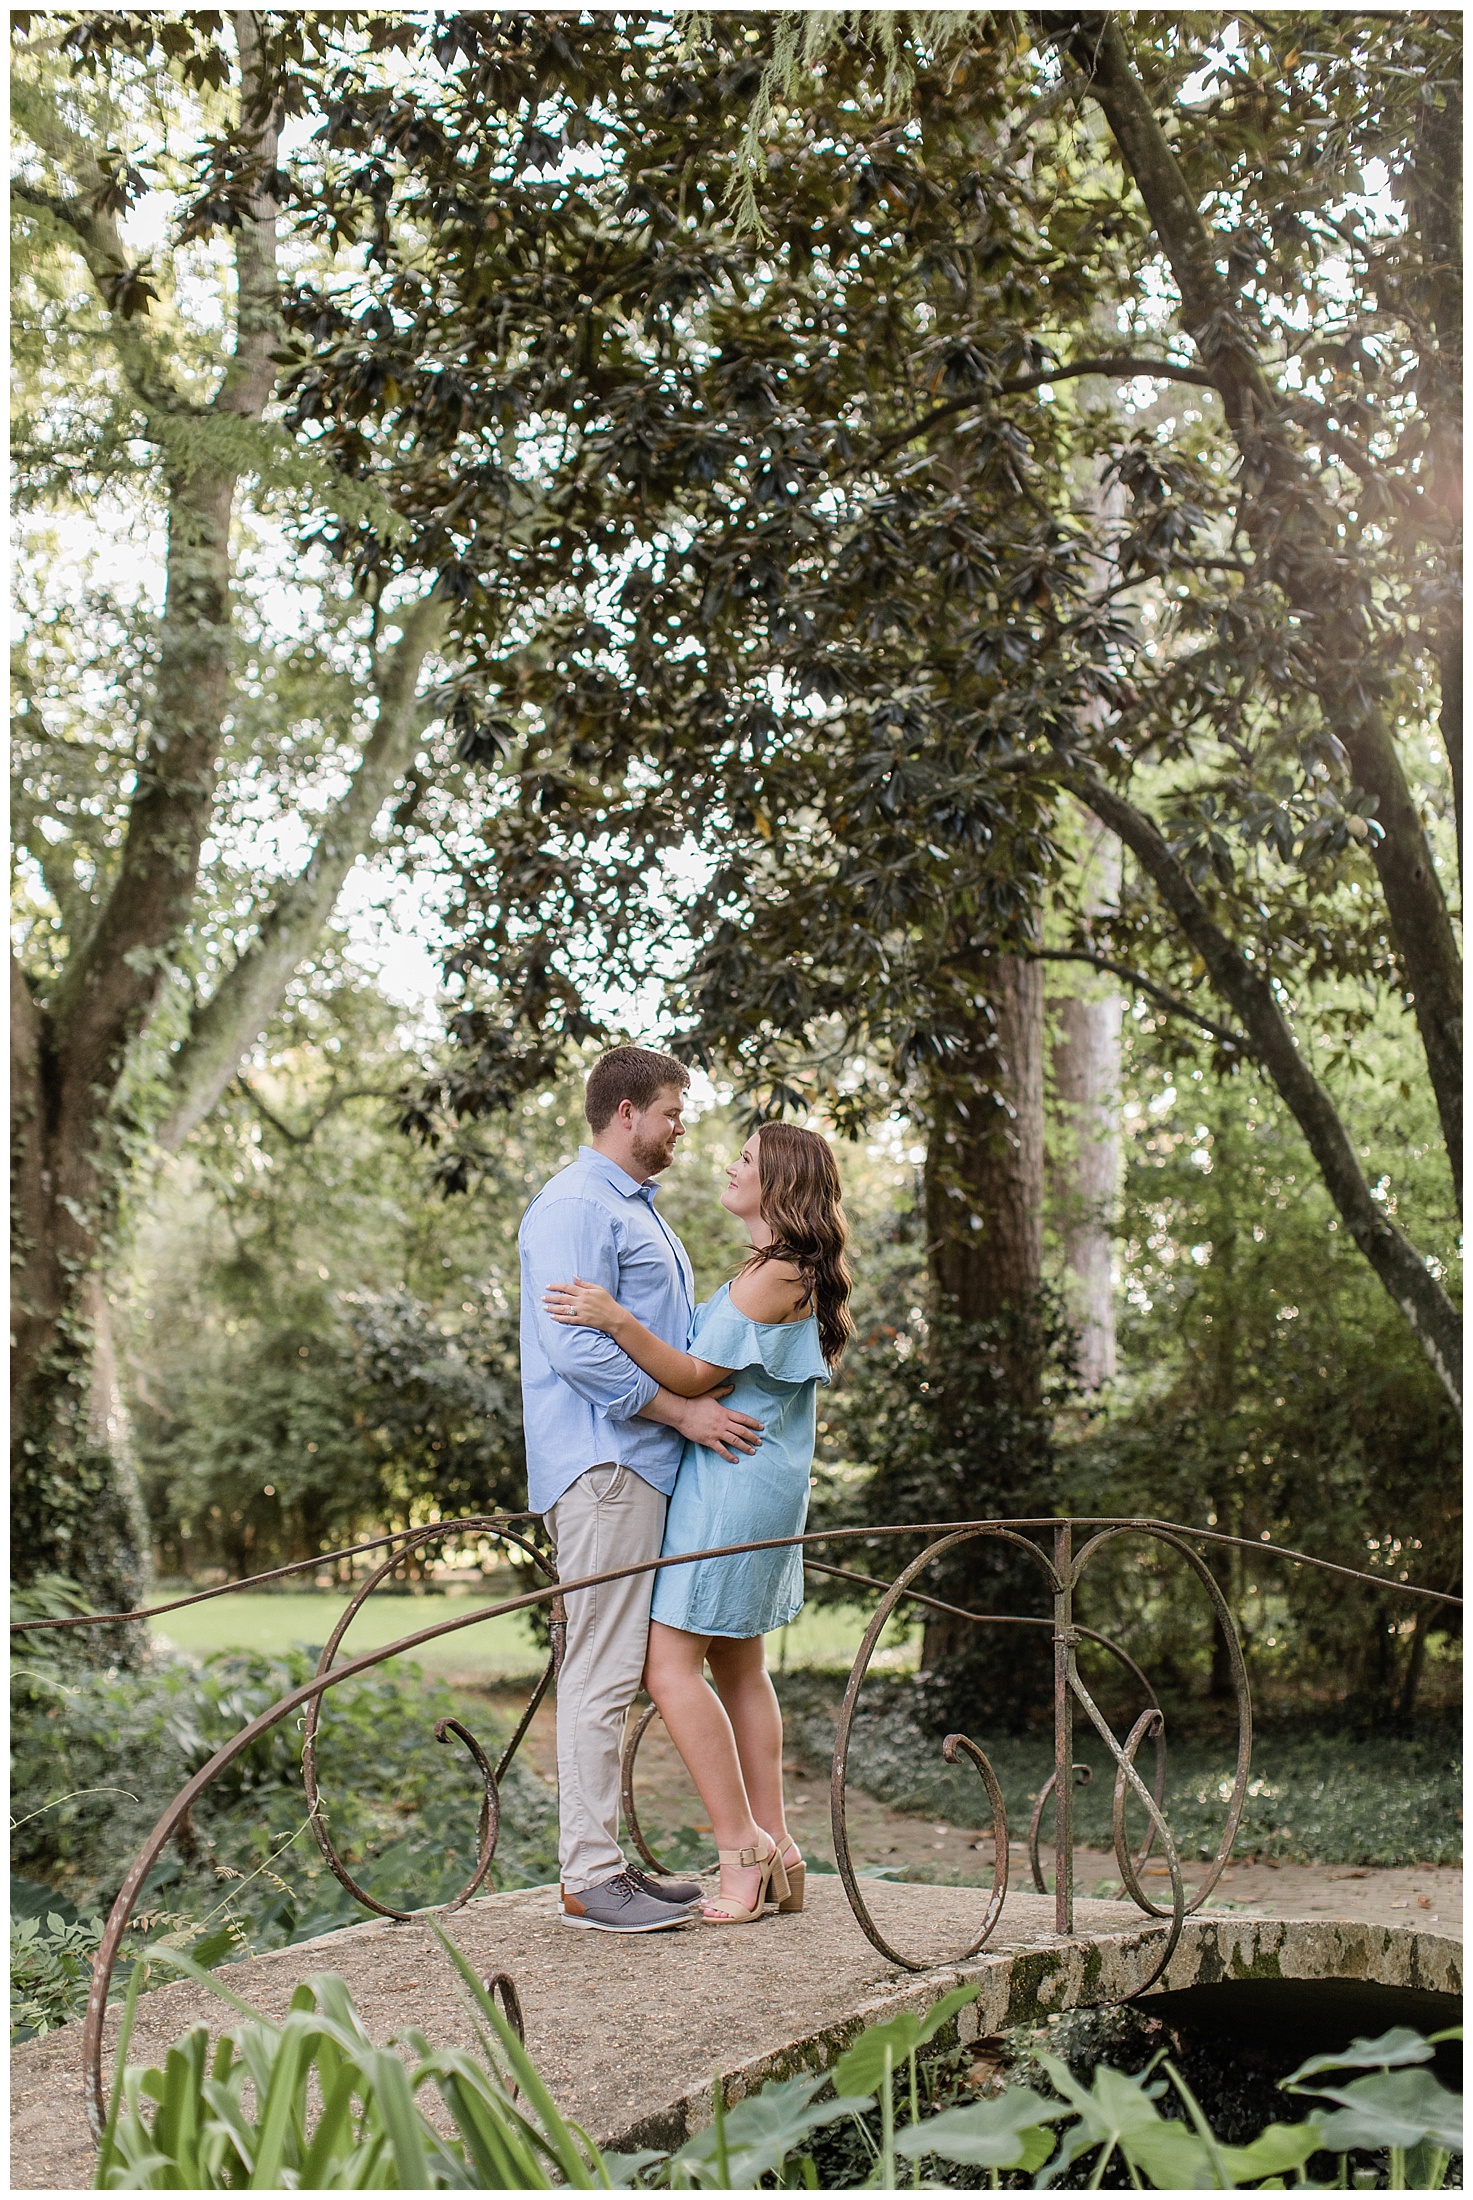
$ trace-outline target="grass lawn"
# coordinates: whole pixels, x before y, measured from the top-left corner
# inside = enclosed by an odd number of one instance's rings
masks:
[[[321,1646],[349,1600],[333,1592],[245,1593],[185,1608],[151,1624],[155,1638],[196,1656],[229,1649],[251,1649],[275,1655],[295,1644]],[[412,1656],[426,1671],[484,1681],[519,1679],[540,1672],[545,1656],[523,1614],[510,1614],[468,1627],[417,1650]],[[866,1607],[808,1606],[793,1624],[767,1638],[770,1665],[784,1671],[847,1669],[871,1615]],[[454,1591],[405,1596],[376,1594],[360,1614],[339,1652],[343,1660],[499,1598],[479,1591]],[[893,1671],[913,1667],[919,1634],[906,1636],[892,1629],[877,1661]]]

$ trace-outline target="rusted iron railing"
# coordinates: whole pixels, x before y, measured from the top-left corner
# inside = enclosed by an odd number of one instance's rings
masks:
[[[942,1957],[908,1955],[890,1941],[868,1907],[846,1831],[849,1752],[859,1695],[885,1627],[902,1602],[978,1625],[1047,1628],[1053,1657],[1054,1768],[1036,1800],[1026,1844],[1034,1886],[1048,1892],[1039,1849],[1046,1806],[1054,1804],[1054,1926],[1062,1936],[1074,1932],[1074,1783],[1091,1774],[1073,1758],[1075,1709],[1080,1707],[1114,1762],[1112,1837],[1123,1887],[1145,1916],[1167,1924],[1137,1993],[1161,1976],[1188,1917],[1208,1898],[1230,1857],[1247,1789],[1254,1740],[1247,1669],[1230,1608],[1194,1544],[1236,1547],[1416,1598],[1460,1608],[1459,1597],[1377,1576],[1280,1547],[1143,1517],[1035,1518],[848,1528],[686,1552],[559,1583],[550,1556],[516,1528],[535,1515],[507,1513],[448,1521],[394,1533],[138,1611],[12,1623],[11,1633],[32,1633],[147,1619],[375,1551],[387,1552],[352,1595],[322,1652],[314,1679],[285,1695],[230,1737],[175,1795],[131,1864],[110,1912],[94,1967],[82,2045],[87,2113],[96,2135],[104,2128],[103,2030],[109,1990],[121,1943],[148,1873],[205,1788],[255,1741],[298,1710],[304,1711],[303,1778],[313,1836],[340,1883],[368,1910],[400,1920],[416,1913],[392,1909],[359,1885],[333,1845],[316,1774],[322,1699],[333,1687],[436,1639],[513,1612],[550,1605],[551,1652],[514,1733],[494,1766],[474,1735],[457,1719],[436,1722],[435,1741],[460,1740],[476,1768],[482,1796],[474,1870],[440,1915],[468,1903],[491,1870],[499,1831],[499,1787],[561,1662],[564,1595],[664,1566],[800,1545],[806,1570],[881,1595],[853,1662],[837,1724],[831,1774],[831,1813],[837,1867],[854,1917],[875,1947],[900,1967],[917,1971],[962,1962],[980,1952],[997,1926],[1007,1894],[1009,1839],[1002,1789],[983,1749],[967,1735],[953,1732],[941,1742],[945,1762],[969,1761],[980,1775],[992,1823],[993,1875],[979,1930],[963,1949]],[[1135,1535],[1173,1550],[1199,1580],[1229,1651],[1237,1713],[1236,1771],[1216,1852],[1188,1899],[1180,1855],[1164,1813],[1166,1742],[1164,1712],[1146,1674],[1121,1646],[1075,1620],[1075,1594],[1086,1567],[1107,1545]],[[470,1540],[502,1542],[544,1577],[540,1586],[438,1623],[339,1664],[339,1647],[370,1595],[422,1547]],[[939,1559],[978,1539],[1002,1539],[1039,1565],[1052,1603],[1051,1617],[980,1613],[938,1599],[919,1584]],[[1084,1640],[1098,1644],[1125,1669],[1145,1700],[1123,1739],[1116,1735],[1078,1671],[1076,1651]],[[890,1582],[806,1555],[810,1546],[927,1536],[927,1546]],[[651,1705],[627,1729],[622,1772],[624,1814],[632,1842],[651,1869],[662,1868],[641,1827],[635,1790],[639,1747],[657,1713]],[[1159,1842],[1170,1880],[1170,1907],[1154,1902],[1140,1883],[1145,1864]],[[1145,1845],[1132,1852],[1126,1814],[1132,1799],[1145,1811]],[[1137,1769],[1136,1756],[1148,1740],[1155,1751],[1150,1785]]]

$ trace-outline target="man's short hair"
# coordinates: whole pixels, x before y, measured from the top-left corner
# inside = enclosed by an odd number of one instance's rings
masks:
[[[611,1050],[600,1058],[589,1075],[585,1091],[584,1112],[591,1129],[597,1134],[611,1121],[623,1101],[628,1100],[637,1113],[650,1108],[663,1088],[688,1089],[691,1080],[686,1066],[670,1055],[628,1044]]]

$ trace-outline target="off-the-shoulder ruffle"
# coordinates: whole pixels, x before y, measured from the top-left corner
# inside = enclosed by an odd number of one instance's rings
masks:
[[[815,1379],[827,1383],[830,1376],[820,1348],[817,1320],[811,1316],[802,1322],[758,1323],[738,1311],[729,1299],[729,1285],[725,1285],[697,1311],[689,1347],[701,1358],[731,1370],[760,1365],[769,1376],[794,1385]]]

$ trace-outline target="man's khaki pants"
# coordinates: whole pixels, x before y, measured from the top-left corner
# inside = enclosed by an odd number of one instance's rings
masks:
[[[565,1597],[567,1633],[556,1698],[561,1882],[570,1893],[603,1884],[625,1866],[617,1836],[622,1736],[625,1719],[643,1673],[655,1572],[647,1571]],[[668,1500],[629,1468],[607,1463],[585,1471],[545,1515],[561,1580],[571,1580],[659,1556]]]

